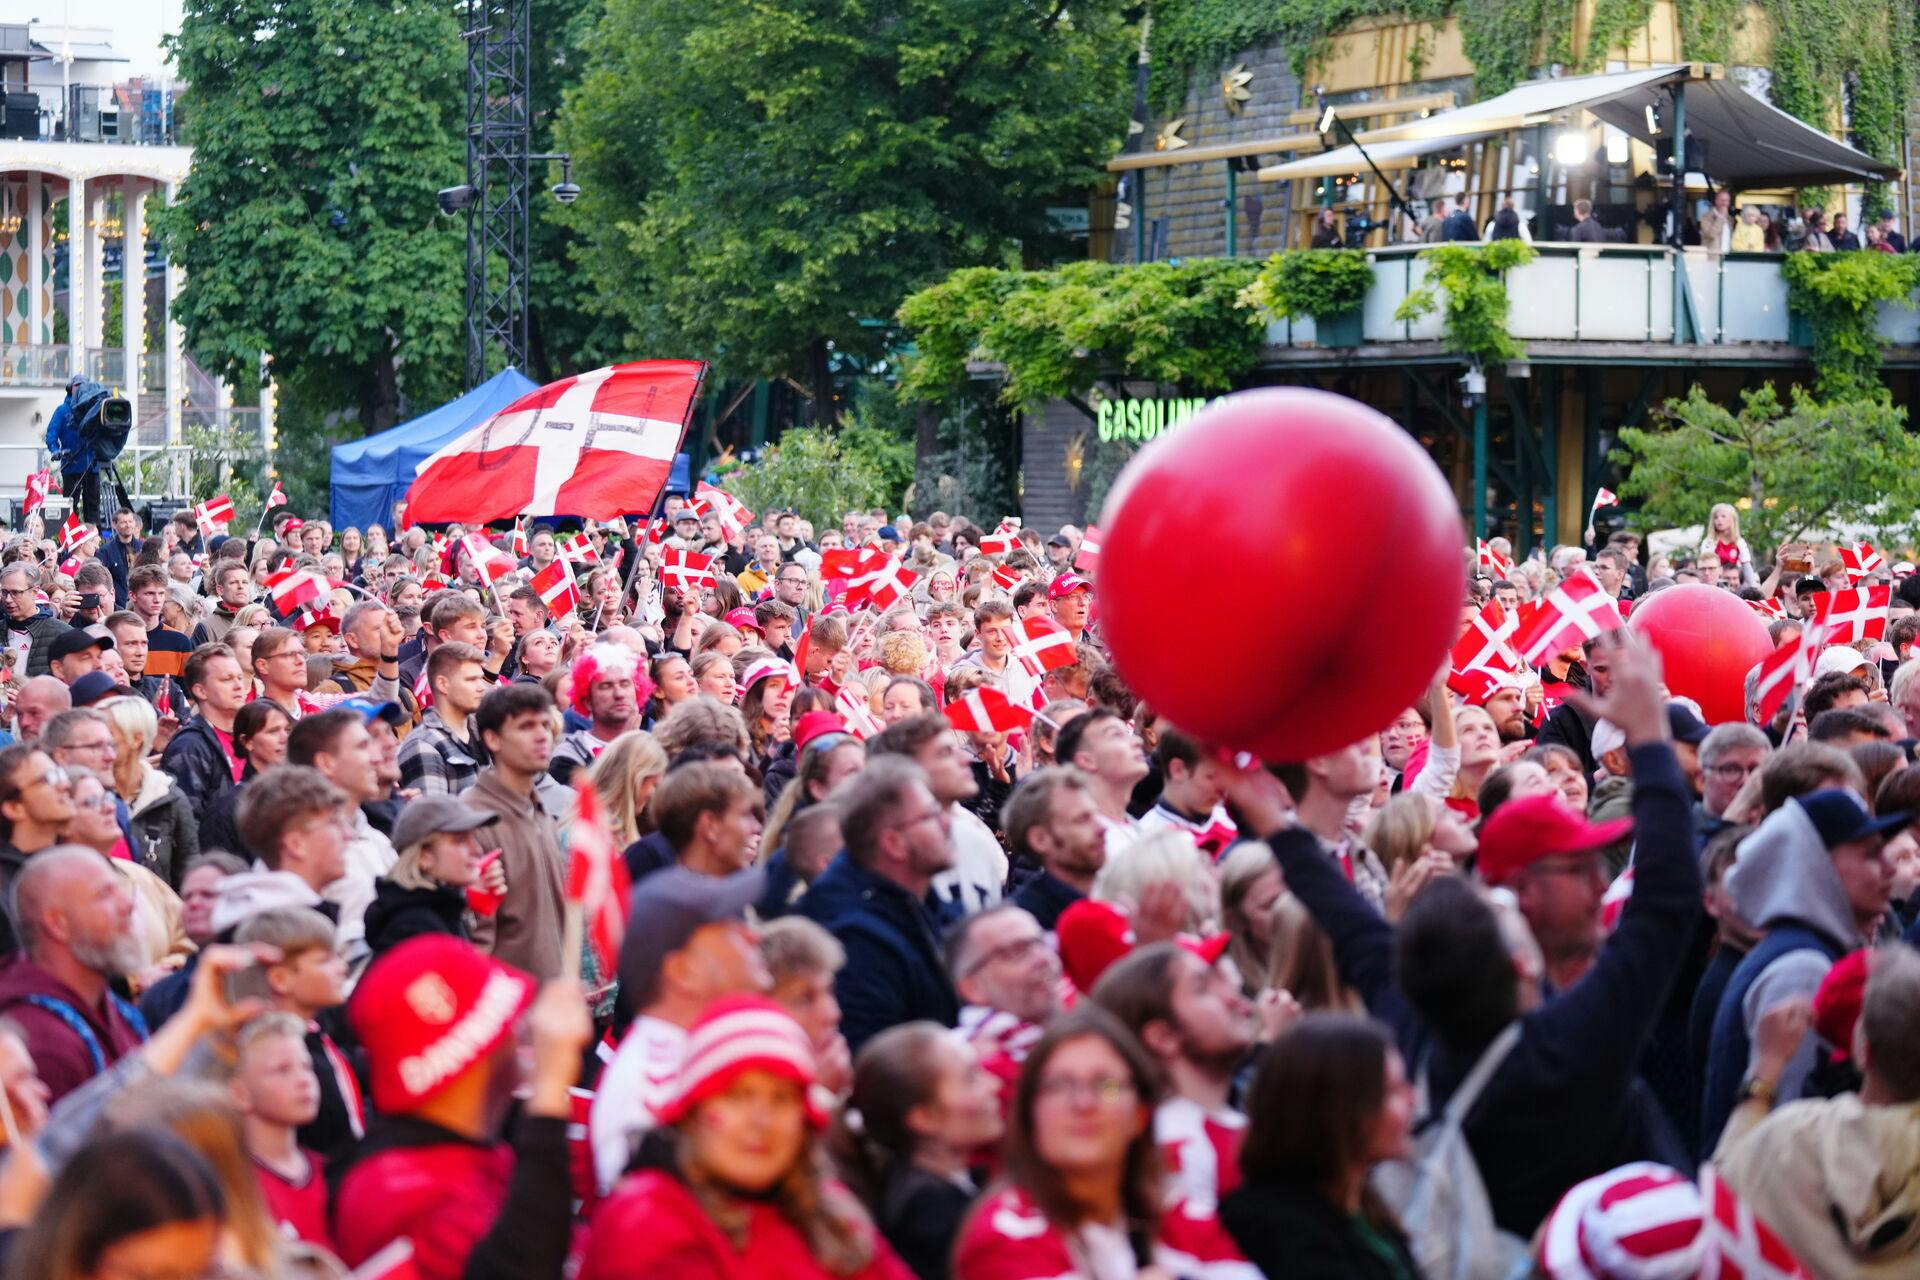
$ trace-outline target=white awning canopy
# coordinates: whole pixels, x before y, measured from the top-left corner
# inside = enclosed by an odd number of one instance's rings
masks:
[[[1364,133],[1358,146],[1349,145],[1258,171],[1262,180],[1284,180],[1364,172],[1368,156],[1382,169],[1413,167],[1418,158],[1498,134],[1563,120],[1582,109],[1646,144],[1658,141],[1647,126],[1648,106],[1660,107],[1665,128],[1671,128],[1671,85],[1686,81],[1686,126],[1690,141],[1706,146],[1706,164],[1689,155],[1689,169],[1702,169],[1720,183],[1735,186],[1800,185],[1890,178],[1899,172],[1765,102],[1720,76],[1718,69],[1695,64],[1672,64],[1632,71],[1532,81],[1488,100]]]

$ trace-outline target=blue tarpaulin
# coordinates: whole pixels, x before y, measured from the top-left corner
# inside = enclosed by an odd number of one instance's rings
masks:
[[[330,519],[335,529],[390,523],[393,503],[403,498],[421,462],[538,386],[516,370],[509,368],[458,398],[411,421],[378,434],[335,447],[331,452]]]

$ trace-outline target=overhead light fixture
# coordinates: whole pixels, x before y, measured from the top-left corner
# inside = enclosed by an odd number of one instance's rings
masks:
[[[1324,135],[1333,129],[1336,118],[1336,108],[1332,105],[1328,105],[1324,110],[1317,126],[1317,131]]]
[[[1608,125],[1605,134],[1605,152],[1607,163],[1613,166],[1627,165],[1630,160],[1630,139],[1625,132]]]
[[[1553,154],[1556,162],[1567,167],[1577,167],[1585,164],[1591,155],[1591,142],[1585,131],[1569,130],[1558,135],[1554,142]]]

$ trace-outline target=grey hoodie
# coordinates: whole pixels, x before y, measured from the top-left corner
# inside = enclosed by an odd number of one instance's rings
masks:
[[[1725,888],[1741,917],[1763,932],[1790,920],[1832,941],[1842,953],[1865,945],[1824,842],[1799,802],[1790,799],[1739,844],[1735,863],[1726,875]],[[1832,962],[1823,951],[1805,947],[1780,956],[1763,970],[1746,993],[1741,1014],[1751,1046],[1759,1016],[1768,1008],[1799,996],[1813,997]],[[1780,1099],[1796,1099],[1816,1062],[1818,1040],[1808,1035],[1788,1064],[1779,1083]]]

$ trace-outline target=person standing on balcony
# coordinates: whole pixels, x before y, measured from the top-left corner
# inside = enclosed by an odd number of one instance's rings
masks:
[[[1462,203],[1447,214],[1442,226],[1441,240],[1451,242],[1476,242],[1480,238],[1473,218]]]
[[[1723,255],[1732,248],[1734,220],[1731,210],[1731,193],[1723,188],[1714,194],[1712,206],[1699,217],[1700,243],[1709,255]]]
[[[1834,213],[1832,220],[1832,229],[1830,235],[1833,249],[1837,251],[1857,251],[1862,248],[1858,236],[1849,229],[1848,216],[1844,212]]]
[[[1575,222],[1567,237],[1570,241],[1580,243],[1604,243],[1607,238],[1605,228],[1593,218],[1591,201],[1584,198],[1574,200],[1573,209]]]

